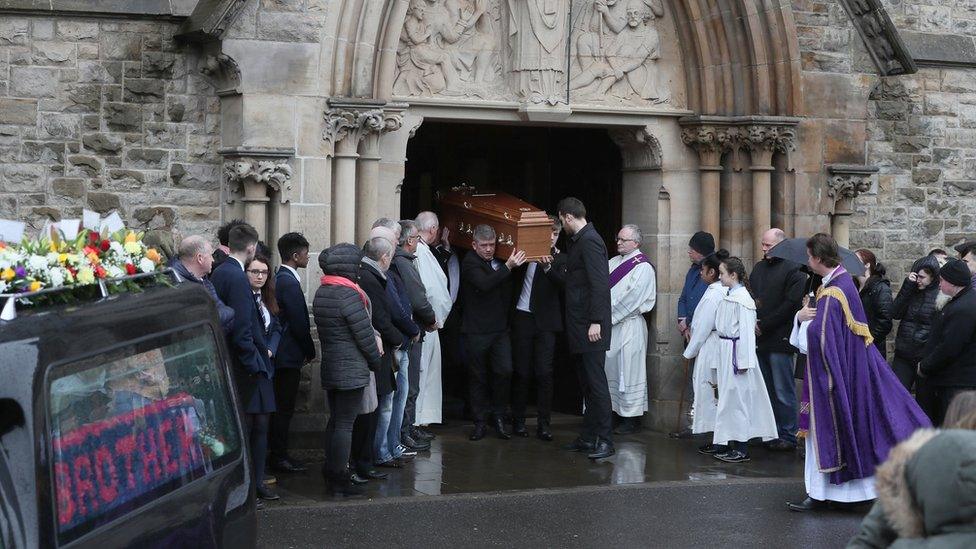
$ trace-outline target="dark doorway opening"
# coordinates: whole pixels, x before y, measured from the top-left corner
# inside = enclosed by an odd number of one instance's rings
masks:
[[[439,211],[436,194],[462,184],[473,186],[480,192],[503,192],[514,195],[554,215],[559,200],[567,196],[575,196],[584,202],[590,220],[607,242],[609,251],[615,249],[613,239],[621,223],[621,159],[619,151],[604,128],[560,128],[425,122],[408,144],[405,176],[401,193],[401,218],[412,218],[421,210]],[[462,417],[467,394],[462,347],[457,331],[457,319],[451,318],[441,334],[443,358],[444,413],[446,418],[458,419]],[[578,414],[581,410],[581,399],[574,365],[561,338],[557,342],[554,370],[554,411]]]

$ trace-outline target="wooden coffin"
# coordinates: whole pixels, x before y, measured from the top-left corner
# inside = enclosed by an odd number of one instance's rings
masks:
[[[528,259],[537,259],[550,255],[552,223],[546,212],[514,196],[504,193],[480,193],[470,187],[463,186],[452,189],[441,197],[440,226],[450,229],[450,244],[467,250],[471,249],[473,228],[480,224],[491,225],[497,234],[496,258],[507,259],[515,249],[524,250]]]

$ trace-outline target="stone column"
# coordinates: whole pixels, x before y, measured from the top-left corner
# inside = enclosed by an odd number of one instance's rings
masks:
[[[872,175],[878,171],[878,167],[858,165],[828,165],[827,194],[835,200],[834,209],[831,218],[831,234],[841,247],[850,247],[850,218],[853,213],[853,200],[862,193],[870,189]]]
[[[359,144],[368,133],[381,131],[384,125],[382,106],[385,102],[380,103],[348,100],[346,101],[329,101],[329,109],[325,114],[325,127],[323,137],[332,149],[334,155],[333,170],[333,188],[332,243],[348,242],[356,244],[356,211],[357,165]]]
[[[282,197],[290,191],[291,168],[286,162],[279,159],[241,156],[230,156],[225,159],[224,172],[231,195],[231,200],[238,200],[243,203],[244,219],[256,229],[262,240],[268,242],[273,235],[268,224],[268,206],[270,202],[269,191],[280,193]]]
[[[771,188],[771,175],[774,170],[772,159],[775,152],[789,153],[795,146],[795,123],[789,122],[770,121],[749,124],[744,127],[740,135],[743,146],[750,151],[753,197],[752,202],[753,224],[752,239],[753,261],[762,257],[761,242],[763,233],[771,228],[772,195]]]
[[[373,131],[372,126],[363,139],[360,146],[357,178],[356,213],[356,244],[363,243],[368,236],[372,224],[380,215],[380,161],[382,157],[380,149],[380,143],[381,137],[384,133],[397,131],[402,125],[402,115],[398,112],[386,111],[383,115],[383,126],[378,130]]]
[[[722,170],[721,161],[723,151],[730,141],[728,129],[713,125],[696,125],[682,129],[682,140],[685,144],[694,148],[699,154],[700,188],[701,202],[700,229],[713,235],[717,244],[720,240],[721,214],[721,174]]]

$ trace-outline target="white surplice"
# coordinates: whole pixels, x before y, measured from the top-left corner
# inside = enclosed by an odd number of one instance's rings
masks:
[[[441,348],[437,331],[425,333],[422,346],[419,385],[419,391],[416,402],[416,414],[415,425],[425,425],[442,422],[442,414]],[[427,244],[421,238],[415,253],[415,263],[426,291],[426,296],[434,311],[437,322],[443,327],[452,306],[452,301],[448,286],[447,277]]]
[[[636,266],[611,289],[611,308],[612,318],[611,347],[606,356],[605,367],[613,411],[622,417],[638,417],[648,410],[647,378],[646,374],[647,326],[642,314],[652,310],[656,301],[656,285],[654,269],[648,261]],[[608,265],[611,273],[625,261],[631,260],[639,254],[639,249],[627,255],[610,258]]]
[[[718,308],[725,296],[726,290],[720,282],[714,282],[708,288],[694,311],[691,329],[691,337],[683,354],[686,359],[695,359],[692,382],[694,394],[692,413],[692,433],[705,433],[714,431],[718,400],[716,396],[717,379],[716,372],[720,361],[721,341],[715,329],[715,324]]]
[[[758,436],[764,441],[778,439],[778,433],[772,408],[759,365],[756,350],[756,304],[746,288],[739,286],[726,294],[718,305],[715,326],[720,345],[719,360],[716,372],[719,394],[713,439],[713,443],[723,445],[731,441],[745,442]],[[734,373],[734,364],[738,368],[739,374]]]

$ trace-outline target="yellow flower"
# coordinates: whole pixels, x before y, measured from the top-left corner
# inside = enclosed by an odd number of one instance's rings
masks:
[[[124,241],[126,243],[130,243],[137,242],[137,237],[136,235],[133,231],[129,231],[126,235]]]
[[[30,283],[29,287],[30,291],[35,292],[41,289],[42,285],[40,281],[34,281]]]
[[[77,281],[82,284],[90,284],[94,283],[95,279],[93,270],[88,267],[82,267],[78,272],[77,277]]]
[[[49,244],[49,251],[53,253],[55,253],[58,251],[57,246],[57,244],[53,241],[52,240]]]
[[[68,258],[68,254],[64,253],[60,253],[58,257],[58,261],[62,264],[66,263],[66,262]]]
[[[100,260],[99,259],[97,254],[95,253],[89,253],[87,256],[88,260],[94,265],[98,265]]]
[[[153,248],[149,248],[146,252],[146,257],[152,261],[157,264],[161,261],[161,257],[159,253]]]
[[[127,241],[123,246],[125,252],[132,255],[137,254],[141,252],[141,244],[136,241]]]
[[[4,269],[0,275],[5,281],[9,281],[13,279],[15,275],[15,274],[14,270],[8,267],[8,268]]]

